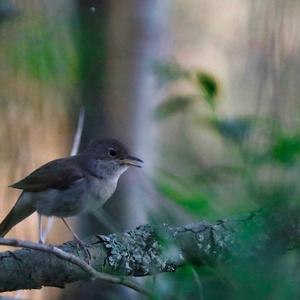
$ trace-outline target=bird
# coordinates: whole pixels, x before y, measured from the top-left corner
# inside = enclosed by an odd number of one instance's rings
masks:
[[[21,194],[13,207],[8,214],[0,224],[0,237],[4,237],[14,226],[35,212],[38,212],[39,242],[42,243],[41,216],[52,216],[60,218],[71,232],[77,241],[81,243],[81,240],[68,224],[65,218],[71,217],[96,210],[102,206],[112,195],[115,192],[119,178],[130,166],[141,168],[142,160],[136,157],[129,155],[127,148],[119,141],[115,139],[101,139],[95,138],[89,143],[86,149],[77,155],[53,160],[43,165],[24,178],[10,186],[10,187],[22,190]]]

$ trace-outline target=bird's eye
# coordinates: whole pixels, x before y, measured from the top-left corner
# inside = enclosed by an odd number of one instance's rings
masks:
[[[112,149],[111,147],[108,151],[108,153],[111,157],[115,157],[117,154],[116,150]]]

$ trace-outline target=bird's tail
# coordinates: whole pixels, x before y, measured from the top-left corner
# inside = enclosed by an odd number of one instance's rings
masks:
[[[0,237],[4,237],[9,231],[9,230],[24,219],[29,216],[34,212],[35,212],[35,208],[33,206],[33,202],[30,196],[30,194],[26,193],[23,192],[20,196],[15,205],[1,223],[0,226]]]

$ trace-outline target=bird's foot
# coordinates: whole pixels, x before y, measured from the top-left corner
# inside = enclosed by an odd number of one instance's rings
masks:
[[[88,244],[84,242],[80,239],[77,236],[75,239],[77,247],[80,246],[84,251],[87,259],[87,263],[90,264],[91,264],[91,261],[92,257],[90,252],[88,248],[89,246]]]
[[[77,244],[77,247],[80,246],[82,247],[86,255],[88,264],[92,263],[91,262],[91,257],[92,259],[90,252],[87,248],[89,247],[89,245],[83,242],[75,232],[74,232],[65,219],[66,218],[61,218],[64,223],[68,229],[69,229],[73,236]]]

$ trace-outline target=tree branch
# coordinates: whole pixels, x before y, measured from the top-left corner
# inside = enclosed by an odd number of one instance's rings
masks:
[[[86,241],[91,255],[90,267],[98,272],[126,276],[145,276],[162,272],[173,272],[179,267],[187,264],[198,265],[215,265],[224,263],[234,259],[247,259],[259,256],[267,250],[280,252],[299,246],[300,230],[298,219],[298,214],[290,215],[286,218],[281,214],[266,215],[262,210],[237,219],[216,221],[215,225],[204,221],[198,223],[175,227],[164,224],[156,226],[145,225],[124,233],[94,236]],[[30,249],[23,249],[12,252],[8,251],[0,253],[0,292],[22,289],[36,289],[45,286],[63,287],[68,283],[80,280],[89,280],[92,276],[85,268],[75,262],[57,256],[57,254]],[[69,242],[60,246],[54,247],[77,257],[82,260],[85,256],[85,251],[77,246],[75,242]],[[119,278],[119,284],[126,279]],[[288,224],[281,220],[289,220]]]
[[[39,243],[34,243],[26,241],[23,241],[15,239],[10,239],[0,238],[0,245],[5,245],[15,247],[22,247],[28,249],[36,250],[44,252],[55,255],[59,258],[63,259],[76,265],[83,269],[86,273],[90,275],[90,279],[101,279],[108,282],[113,283],[124,285],[141,293],[149,296],[151,293],[136,283],[129,280],[105,273],[98,272],[91,266],[82,259],[70,253],[68,253],[57,247],[50,245],[43,244]]]

